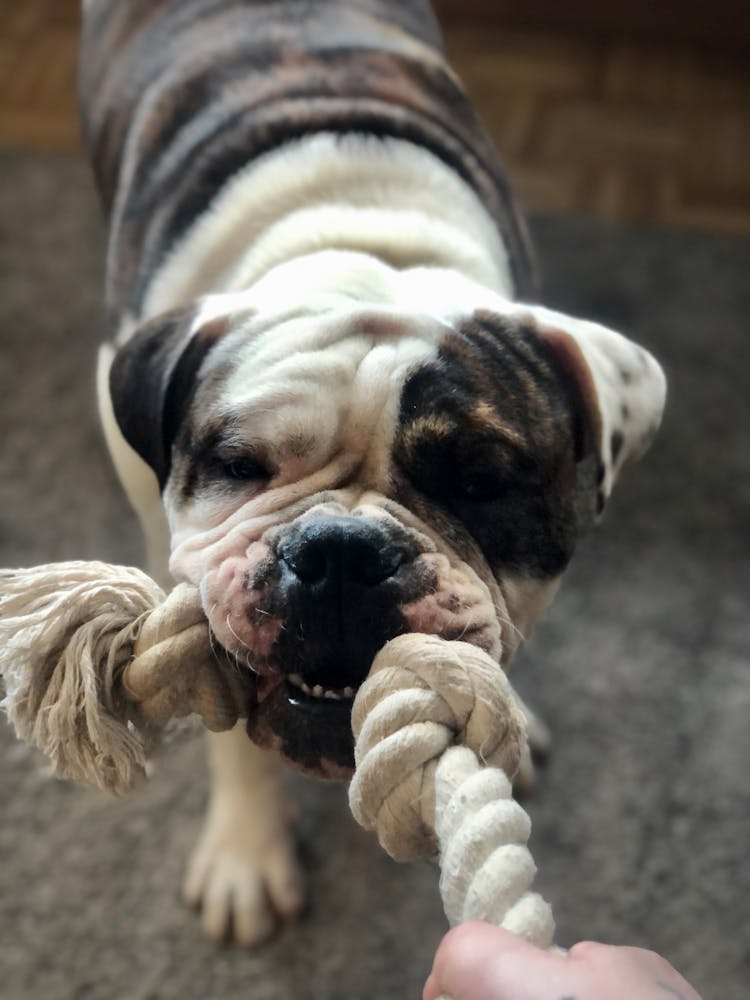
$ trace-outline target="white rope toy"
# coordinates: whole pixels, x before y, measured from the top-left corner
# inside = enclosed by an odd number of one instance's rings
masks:
[[[551,946],[555,926],[549,904],[529,889],[537,870],[527,846],[531,820],[512,796],[511,780],[525,746],[525,721],[501,667],[479,648],[462,642],[448,642],[428,635],[408,634],[390,641],[376,657],[367,680],[358,692],[353,709],[356,769],[350,788],[349,803],[357,822],[376,833],[384,849],[399,861],[440,854],[440,894],[451,926],[476,919],[495,923],[543,948]]]
[[[550,907],[538,894],[529,891],[536,869],[526,844],[531,826],[527,815],[512,798],[511,780],[526,749],[525,720],[500,666],[476,646],[410,633],[390,641],[378,655],[352,706],[356,769],[350,788],[350,807],[364,828],[375,830],[384,849],[399,861],[438,855],[441,867],[440,892],[451,925],[478,918],[500,925],[542,947],[549,947],[555,930]],[[100,563],[75,562],[0,572],[0,671],[7,685],[4,706],[19,738],[41,749],[51,760],[58,775],[88,782],[120,795],[143,779],[150,741],[173,715],[199,714],[208,729],[230,729],[249,707],[251,675],[243,679],[228,657],[216,654],[196,588],[180,584],[168,596],[141,570]]]

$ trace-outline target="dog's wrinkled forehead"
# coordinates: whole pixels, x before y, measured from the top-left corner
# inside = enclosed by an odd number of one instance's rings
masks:
[[[178,506],[209,494],[224,500],[239,486],[251,491],[254,480],[263,488],[291,486],[331,468],[325,489],[341,485],[342,469],[368,487],[382,487],[402,389],[409,372],[434,355],[441,328],[433,319],[351,308],[318,316],[295,317],[258,331],[250,323],[232,331],[214,349],[203,365],[188,415],[175,439],[168,496]]]
[[[295,320],[263,336],[238,357],[216,401],[217,408],[249,436],[270,442],[272,447],[284,447],[299,457],[309,454],[312,462],[324,460],[323,450],[347,449],[353,454],[368,447],[397,402],[406,371],[430,353],[437,332],[401,317],[362,311],[358,313]]]

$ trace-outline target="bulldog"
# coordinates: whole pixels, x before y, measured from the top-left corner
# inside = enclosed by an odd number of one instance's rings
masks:
[[[184,896],[202,909],[207,933],[254,945],[304,906],[304,888],[277,771],[280,758],[315,776],[346,780],[354,767],[349,708],[376,652],[393,636],[413,630],[477,644],[505,666],[550,601],[582,531],[599,516],[622,469],[644,451],[658,426],[666,392],[662,370],[650,354],[615,331],[535,305],[528,241],[497,155],[444,56],[437,21],[424,0],[85,0],[80,80],[84,132],[109,224],[106,294],[112,331],[99,352],[98,387],[103,428],[119,478],[143,525],[150,571],[159,579],[197,584],[213,634],[248,678],[248,726],[210,738],[211,796],[205,827],[187,870]]]

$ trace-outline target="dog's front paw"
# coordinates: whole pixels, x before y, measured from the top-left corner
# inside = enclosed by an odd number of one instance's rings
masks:
[[[288,822],[272,807],[275,815],[263,817],[263,805],[258,802],[258,809],[240,816],[237,811],[211,810],[197,845],[188,864],[183,886],[183,897],[190,906],[201,907],[203,929],[210,938],[219,941],[231,940],[247,948],[256,945],[272,936],[280,921],[290,921],[298,917],[305,905],[305,881],[296,854],[294,838]]]

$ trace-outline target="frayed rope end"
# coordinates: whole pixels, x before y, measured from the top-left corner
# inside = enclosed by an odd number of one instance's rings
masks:
[[[0,672],[7,692],[1,704],[20,739],[44,752],[58,776],[86,782],[118,796],[132,790],[145,778],[147,734],[138,730],[129,716],[128,705],[120,690],[122,672],[132,656],[135,623],[164,600],[165,594],[147,575],[136,569],[95,562],[68,562],[17,570],[0,570]]]

